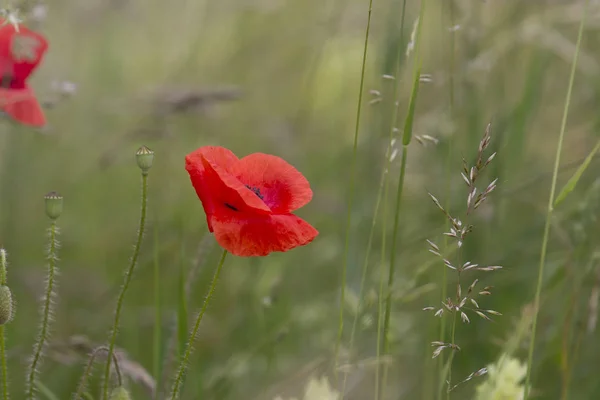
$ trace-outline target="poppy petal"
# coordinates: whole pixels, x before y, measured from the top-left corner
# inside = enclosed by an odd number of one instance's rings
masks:
[[[261,199],[234,176],[227,171],[227,166],[223,167],[210,161],[205,156],[201,157],[205,171],[209,172],[212,178],[217,178],[226,188],[219,194],[223,201],[228,203],[243,212],[262,212],[271,213],[270,209]]]
[[[235,164],[238,160],[237,156],[233,152],[226,148],[218,146],[203,146],[191,153],[186,157],[186,162],[193,162],[194,160],[198,163],[201,163],[200,157],[202,156],[208,160],[212,163],[228,170],[228,166]]]
[[[47,123],[42,109],[33,92],[30,88],[27,87],[23,89],[8,89],[0,88],[0,110],[1,110],[17,121],[26,125],[38,127],[42,127]]]
[[[30,30],[26,27],[22,25],[19,26],[19,32],[17,32],[13,24],[7,23],[0,27],[0,56],[2,73],[10,73],[13,79],[11,86],[13,88],[22,88],[25,82],[41,61],[48,48],[48,42],[45,37],[38,33]],[[4,19],[0,19],[0,23],[4,23]]]
[[[312,198],[313,194],[308,181],[297,169],[279,157],[261,153],[254,153],[239,160],[230,172],[245,184],[257,190],[256,192],[275,214],[284,214],[293,211],[307,204]]]
[[[237,157],[229,150],[219,147],[202,147],[186,156],[186,167],[193,185],[206,213],[209,231],[213,231],[211,220],[212,215],[229,211],[258,213],[270,213],[270,209],[253,193],[227,171],[230,165],[238,161]]]
[[[215,237],[220,246],[237,256],[265,256],[272,252],[284,252],[309,243],[318,235],[318,231],[304,220],[292,214],[264,215],[250,215],[239,213],[231,212],[226,214],[217,214],[212,217],[212,224]]]

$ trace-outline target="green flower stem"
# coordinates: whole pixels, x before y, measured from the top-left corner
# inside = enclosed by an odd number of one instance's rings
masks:
[[[2,372],[2,400],[9,400],[8,381],[8,371],[6,361],[5,339],[4,324],[0,328],[0,356]]]
[[[385,273],[386,242],[387,228],[387,219],[389,184],[389,171],[391,163],[391,148],[395,135],[400,103],[397,98],[400,84],[394,84],[392,99],[394,103],[389,129],[388,146],[388,152],[386,152],[386,159],[383,174],[384,179],[383,186],[382,233],[381,246],[380,277],[378,296],[378,308],[376,350],[377,362],[375,376],[374,399],[379,400],[380,388],[380,383],[381,355],[382,345],[381,341],[383,324],[382,325]],[[401,13],[400,28],[400,45],[396,56],[395,77],[399,77],[401,68],[402,46],[404,46],[404,32],[406,16],[406,5],[407,1],[403,0]]]
[[[450,350],[452,351],[448,361],[447,384],[446,396],[447,400],[451,399],[450,398],[450,392],[452,376],[452,365],[454,356],[457,350],[453,348]],[[455,336],[457,321],[457,311],[454,311],[453,316],[452,328],[451,335],[451,342],[454,346],[455,342]]]
[[[6,358],[5,337],[4,325],[0,325],[0,360],[2,371],[2,400],[9,400],[8,381],[8,370],[6,362]],[[7,267],[6,252],[4,249],[0,249],[0,286],[6,286],[7,282]]]
[[[27,384],[26,399],[33,400],[35,396],[36,378],[38,365],[43,355],[43,349],[48,337],[48,333],[52,311],[52,301],[56,272],[57,251],[58,245],[57,237],[58,231],[55,219],[52,219],[51,225],[49,229],[49,250],[47,258],[48,262],[48,273],[46,290],[42,313],[42,321],[39,336],[34,348],[34,352],[27,379]]]
[[[0,249],[0,286],[5,286],[7,283],[7,262],[6,253],[5,249]]]
[[[365,31],[365,36],[360,80],[359,93],[357,103],[356,119],[354,136],[348,199],[345,240],[342,270],[339,312],[338,330],[334,352],[334,372],[335,382],[337,385],[338,372],[337,368],[340,344],[342,339],[343,331],[345,296],[347,281],[347,272],[351,225],[352,207],[354,195],[357,156],[358,138],[360,127],[360,123],[366,66],[371,21],[371,17],[373,0],[369,0],[369,4],[367,20],[367,25]]]
[[[390,351],[390,345],[389,336],[392,302],[392,293],[394,284],[395,266],[397,251],[399,223],[407,160],[408,148],[412,138],[414,117],[421,73],[421,61],[420,50],[421,34],[426,4],[426,0],[421,0],[418,22],[416,29],[414,48],[414,59],[413,82],[409,104],[402,135],[402,154],[401,165],[396,196],[395,212],[391,246],[390,260],[387,285],[385,294],[386,298],[386,303],[383,330],[383,352],[387,355]],[[387,362],[383,367],[381,398],[385,398],[385,392],[389,368]]]
[[[383,354],[388,354],[390,349],[389,334],[391,317],[392,299],[392,292],[394,283],[396,252],[395,248],[398,240],[399,216],[401,208],[401,202],[404,184],[407,159],[407,154],[408,146],[404,145],[402,149],[402,154],[401,167],[396,197],[396,204],[391,246],[390,262],[388,274],[387,284],[385,288],[385,309],[383,327]],[[383,369],[381,397],[384,398],[385,385],[387,380],[388,370],[386,363]]]
[[[449,110],[451,122],[454,123],[454,117],[455,81],[454,75],[455,61],[455,31],[453,28],[449,36],[450,41],[449,46],[449,90],[450,94],[449,103]],[[450,165],[453,153],[454,141],[452,135],[449,139],[448,150],[445,163],[446,177],[446,201],[445,208],[448,210],[451,202],[451,183]],[[447,287],[448,281],[447,272],[448,268],[442,264],[443,269],[442,284],[442,288],[441,302],[445,301],[447,296]],[[453,27],[456,25],[455,18],[455,12],[454,1],[448,1],[450,20],[450,26]],[[446,318],[443,314],[440,320],[440,340],[444,341],[446,336]],[[437,369],[440,375],[443,373],[444,365],[444,354],[440,354]],[[448,236],[444,235],[444,239],[443,243],[445,252],[448,250]],[[442,385],[439,385],[437,393],[437,399],[441,400],[442,396]],[[448,218],[445,218],[445,232],[449,232],[450,222]],[[446,33],[445,24],[441,24],[444,26],[444,36]]]
[[[380,400],[380,362],[382,346],[382,337],[384,301],[385,279],[386,242],[387,230],[387,216],[389,188],[390,184],[388,179],[389,171],[384,171],[386,174],[384,185],[383,205],[382,214],[382,221],[381,256],[379,268],[378,308],[376,350],[377,360],[375,379],[374,400]]]
[[[118,298],[113,325],[109,342],[107,358],[104,370],[104,377],[102,395],[103,400],[108,400],[109,377],[110,371],[111,359],[113,355],[114,348],[120,320],[121,312],[125,294],[130,284],[139,255],[145,227],[147,204],[147,183],[148,171],[142,171],[142,181],[141,212],[137,239],[134,250],[121,291]]]
[[[224,250],[220,259],[219,263],[215,272],[207,295],[200,311],[196,319],[194,327],[189,336],[186,346],[185,352],[180,364],[178,370],[174,383],[171,396],[171,400],[175,400],[178,398],[183,382],[183,378],[187,368],[193,345],[196,339],[200,324],[214,293],[218,279],[226,258],[227,252],[228,251]]]
[[[541,291],[543,280],[545,264],[550,228],[553,212],[553,207],[561,155],[566,128],[569,107],[573,88],[577,62],[581,45],[589,1],[590,0],[586,0],[583,8],[575,51],[573,58],[567,92],[563,113],[559,137],[557,146],[552,181],[547,209],[545,225],[542,243],[535,296],[534,301],[534,311],[531,336],[529,348],[525,386],[524,400],[528,399],[530,388],[532,364],[535,345],[537,322],[540,304]]]
[[[160,393],[162,389],[160,386],[161,362],[161,344],[162,320],[160,290],[160,258],[158,222],[158,218],[155,218],[154,237],[154,264],[153,262],[154,272],[153,276],[154,282],[154,307],[155,317],[153,341],[153,372],[154,378],[157,382],[156,393]]]

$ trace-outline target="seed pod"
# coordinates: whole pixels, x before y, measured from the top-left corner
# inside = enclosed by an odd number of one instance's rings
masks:
[[[47,216],[52,220],[56,220],[61,214],[63,210],[63,197],[58,193],[54,192],[50,192],[44,197],[45,201],[45,207]]]
[[[136,155],[136,160],[138,165],[142,172],[147,173],[150,168],[152,167],[154,155],[154,152],[147,147],[143,146],[137,150]]]

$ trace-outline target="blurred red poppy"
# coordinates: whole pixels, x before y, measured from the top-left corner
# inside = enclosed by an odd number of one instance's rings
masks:
[[[284,252],[309,243],[318,235],[318,231],[305,221],[291,213],[308,203],[312,198],[312,191],[306,178],[292,166],[279,157],[260,153],[255,153],[239,159],[228,149],[222,147],[204,146],[186,156],[186,169],[206,214],[209,231],[213,232],[218,243],[225,249],[237,256],[265,256],[272,252]]]
[[[24,124],[39,127],[44,126],[46,122],[42,109],[32,89],[27,85],[26,81],[41,61],[48,47],[48,41],[40,34],[32,31],[20,24],[18,31],[12,23],[6,23],[0,17],[0,24],[5,24],[0,27],[0,109],[14,119]]]

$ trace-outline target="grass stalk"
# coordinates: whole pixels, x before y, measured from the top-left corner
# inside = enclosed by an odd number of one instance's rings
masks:
[[[402,137],[402,156],[396,196],[394,220],[388,275],[385,297],[385,310],[383,328],[383,354],[388,354],[390,350],[389,332],[391,320],[392,302],[392,294],[395,276],[396,250],[398,239],[399,223],[407,161],[408,153],[408,147],[412,138],[412,132],[421,72],[420,41],[421,34],[426,2],[425,0],[421,0],[418,22],[416,29],[414,48],[414,67],[412,87],[408,110],[404,126]],[[383,368],[381,397],[385,389],[389,367],[386,363]]]
[[[8,377],[8,369],[6,359],[5,334],[5,324],[10,321],[5,321],[5,323],[0,326],[0,360],[2,371],[1,373],[2,377],[2,400],[9,400]],[[5,249],[0,248],[0,286],[7,286],[7,258]],[[8,304],[11,306],[10,309],[12,309],[12,304]],[[12,302],[12,299],[8,299],[8,300]]]
[[[389,172],[391,161],[391,147],[390,152],[386,153],[386,158],[383,172],[384,182],[384,196],[382,214],[382,235],[380,269],[380,278],[378,296],[378,313],[377,328],[376,351],[377,360],[375,378],[374,399],[378,399],[381,391],[380,385],[381,363],[380,361],[382,349],[382,342],[381,344],[383,323],[382,319],[383,315],[383,300],[385,296],[384,292],[386,247],[387,223],[387,211],[388,207],[387,202],[389,194]],[[406,17],[406,0],[403,0],[400,22],[400,45],[397,52],[395,70],[395,77],[398,81],[393,88],[392,100],[394,104],[389,129],[389,147],[392,143],[395,135],[400,103],[398,99],[400,69],[404,43],[404,33]]]
[[[455,30],[451,29],[449,36],[449,59],[448,63],[449,75],[449,110],[451,123],[454,123],[454,119],[455,81],[454,77],[455,59]],[[445,162],[446,178],[446,202],[445,206],[448,210],[451,200],[451,171],[450,165],[453,153],[453,145],[454,143],[453,136],[449,137],[448,149]],[[447,296],[448,274],[447,268],[443,266],[441,290],[441,301],[445,301]],[[455,16],[455,9],[453,0],[448,1],[450,24],[452,28],[456,25]],[[440,320],[440,337],[442,341],[446,336],[446,316],[442,316]],[[444,355],[440,354],[437,366],[438,373],[441,375],[444,368]],[[443,386],[440,384],[437,391],[437,400],[442,399]],[[447,236],[444,236],[443,247],[447,252],[449,240]],[[449,219],[445,217],[445,232],[449,232],[450,224]],[[447,33],[444,28],[444,35]],[[445,28],[445,23],[441,25]]]
[[[452,379],[452,370],[453,358],[457,350],[453,349],[449,357],[448,362],[447,377],[448,387],[446,391],[446,400],[450,400],[450,390]],[[457,314],[455,311],[453,314],[453,319],[451,333],[451,344],[455,346],[455,337],[457,321]]]
[[[369,4],[366,27],[362,61],[356,117],[350,173],[345,238],[344,252],[342,266],[340,301],[339,307],[340,307],[338,323],[338,330],[334,352],[334,369],[335,383],[337,386],[338,376],[337,371],[340,345],[342,340],[344,320],[344,309],[347,280],[347,270],[349,254],[349,249],[351,225],[352,210],[354,195],[356,169],[357,159],[358,137],[360,129],[360,125],[362,106],[362,102],[367,58],[373,0],[369,0]]]
[[[349,348],[349,353],[351,354],[353,348],[359,316],[360,316],[364,291],[368,269],[368,266],[371,253],[373,239],[378,215],[384,187],[384,182],[386,174],[384,169],[381,176],[378,193],[374,209],[372,222],[367,244],[367,248],[362,268],[358,300],[357,310],[354,317],[350,335]],[[348,373],[347,368],[344,372],[344,374],[341,395],[341,400],[343,400],[346,388]],[[390,144],[386,153],[386,158],[389,158],[391,146]]]
[[[579,27],[577,41],[573,58],[566,97],[563,112],[554,165],[551,187],[548,201],[545,224],[542,242],[534,302],[534,312],[532,324],[532,329],[528,355],[524,400],[528,399],[530,390],[532,366],[536,335],[537,323],[544,273],[551,221],[553,216],[554,202],[560,161],[566,128],[568,114],[576,70],[577,62],[581,45],[586,16],[589,0],[585,0],[583,11]]]
[[[160,384],[161,368],[161,349],[162,319],[160,289],[160,263],[159,232],[156,218],[154,229],[154,259],[153,266],[154,272],[153,276],[154,284],[154,308],[155,316],[153,342],[153,374],[158,386]],[[161,393],[161,388],[157,387],[155,393]]]

